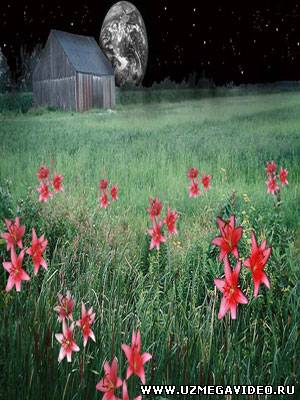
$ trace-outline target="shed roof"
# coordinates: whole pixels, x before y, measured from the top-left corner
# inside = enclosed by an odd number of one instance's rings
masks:
[[[78,73],[79,72],[97,75],[114,75],[113,68],[93,37],[83,36],[57,30],[51,30],[51,32],[61,45],[69,61]]]

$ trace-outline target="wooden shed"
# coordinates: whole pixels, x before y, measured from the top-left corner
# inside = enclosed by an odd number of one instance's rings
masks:
[[[52,106],[67,110],[85,111],[92,107],[97,108],[113,108],[115,105],[115,81],[113,69],[110,63],[98,45],[94,38],[85,36],[77,35],[52,29],[40,59],[35,68],[33,74],[33,88],[34,104],[37,106]]]

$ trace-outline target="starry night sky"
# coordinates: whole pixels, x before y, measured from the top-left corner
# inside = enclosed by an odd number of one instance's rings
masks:
[[[230,1],[170,0],[132,0],[143,16],[147,30],[149,45],[149,59],[144,85],[151,85],[153,81],[159,81],[169,76],[173,80],[179,82],[195,71],[198,76],[204,74],[220,85],[226,82],[245,83],[268,82],[279,80],[300,80],[300,1],[262,1],[240,1],[236,3]],[[71,3],[65,1],[25,0],[1,1],[0,10],[0,46],[7,59],[15,78],[17,78],[20,53],[21,47],[29,53],[38,42],[44,44],[51,28],[63,30],[79,34],[94,36],[97,41],[104,18],[108,10],[116,1],[92,0],[75,0]]]

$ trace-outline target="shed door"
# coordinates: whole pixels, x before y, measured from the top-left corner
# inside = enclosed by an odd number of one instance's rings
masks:
[[[90,109],[93,105],[93,79],[92,75],[77,73],[76,76],[76,97],[77,111],[84,111]]]
[[[93,76],[93,106],[97,108],[102,108],[103,106],[103,99],[104,95],[103,90],[103,78],[98,76]]]

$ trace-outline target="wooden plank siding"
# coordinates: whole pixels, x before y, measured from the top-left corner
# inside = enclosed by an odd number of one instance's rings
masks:
[[[114,77],[109,76],[105,76],[103,80],[103,107],[106,108],[114,108],[115,106],[115,82]]]
[[[75,71],[65,54],[64,51],[57,41],[54,35],[51,33],[44,49],[39,63],[33,73],[33,89],[34,105],[39,106],[50,106],[63,109],[64,110],[72,110],[76,109],[75,96]]]
[[[75,95],[75,76],[65,78],[57,79],[52,79],[40,81],[33,81],[34,105],[43,106],[51,106],[56,108],[60,108],[64,110],[76,110]]]
[[[70,63],[63,49],[59,44],[57,40],[53,34],[50,34],[49,38],[44,49],[42,53],[41,59],[33,73],[33,81],[42,81],[52,79],[56,79],[68,77],[75,75],[75,69]]]
[[[103,107],[103,89],[101,77],[97,76],[94,76],[93,79],[93,101],[94,107]]]
[[[85,111],[93,107],[93,77],[94,76],[86,74],[78,73],[76,75],[76,110],[79,111]]]
[[[115,108],[115,84],[114,77],[108,76],[98,76],[80,73],[78,71],[76,74],[76,111],[85,111],[91,108]]]

